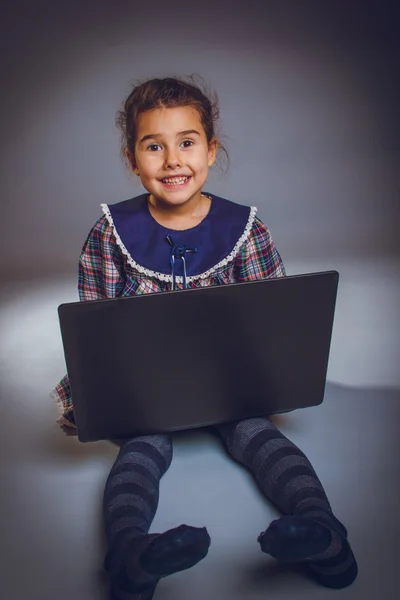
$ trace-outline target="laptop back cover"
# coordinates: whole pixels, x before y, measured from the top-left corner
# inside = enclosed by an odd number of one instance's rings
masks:
[[[88,302],[65,303],[59,307],[59,317],[79,439],[83,441],[118,438],[204,426],[258,416],[265,416],[320,404],[323,400],[334,316],[338,279],[337,271],[291,276],[239,284],[226,285]]]

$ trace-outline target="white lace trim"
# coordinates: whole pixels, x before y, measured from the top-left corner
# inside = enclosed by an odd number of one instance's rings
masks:
[[[61,398],[56,389],[53,389],[50,394],[50,396],[56,404],[57,416],[57,417],[61,417],[64,413],[64,409]]]
[[[226,266],[235,259],[244,243],[246,242],[250,234],[258,208],[251,206],[248,220],[242,235],[240,236],[231,253],[217,264],[205,272],[198,275],[190,276],[186,278],[188,283],[201,279],[205,279],[209,277],[219,269]],[[107,204],[101,204],[102,210],[107,220],[113,231],[116,241],[122,252],[126,257],[129,264],[135,269],[141,273],[151,278],[155,278],[161,281],[172,282],[172,275],[157,272],[147,269],[135,261],[130,254],[121,239],[114,224],[109,208]],[[183,276],[176,276],[177,283],[183,283]]]

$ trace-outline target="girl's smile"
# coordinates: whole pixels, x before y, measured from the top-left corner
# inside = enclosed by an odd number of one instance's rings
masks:
[[[165,188],[168,189],[173,190],[184,189],[187,184],[188,184],[190,179],[191,179],[191,176],[173,176],[175,177],[165,178],[161,180],[161,181]]]

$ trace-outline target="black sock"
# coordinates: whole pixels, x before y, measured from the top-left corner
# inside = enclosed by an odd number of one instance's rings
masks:
[[[143,569],[149,573],[159,576],[167,575],[190,568],[196,564],[207,555],[210,544],[210,538],[206,528],[196,528],[185,525],[180,525],[179,527],[169,530],[153,539],[141,555],[140,559],[140,563]]]
[[[307,516],[284,516],[277,520],[272,522],[266,531],[259,536],[259,541],[263,552],[269,554],[281,562],[303,562],[305,568],[310,576],[324,586],[338,589],[346,587],[352,583],[357,576],[358,568],[349,544],[342,530],[331,520],[330,527],[325,519],[318,519],[318,514],[314,518]]]
[[[317,555],[326,550],[331,543],[332,539],[331,531],[326,527],[311,519],[305,517],[293,516],[284,516],[272,522],[265,532],[261,533],[258,539],[263,552],[272,556],[281,562],[295,562],[307,559],[312,556]]]

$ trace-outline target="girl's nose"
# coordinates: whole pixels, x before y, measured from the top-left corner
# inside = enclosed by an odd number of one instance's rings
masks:
[[[169,151],[166,156],[165,160],[165,164],[167,168],[176,168],[180,166],[181,166],[181,164],[178,153],[175,151]]]

